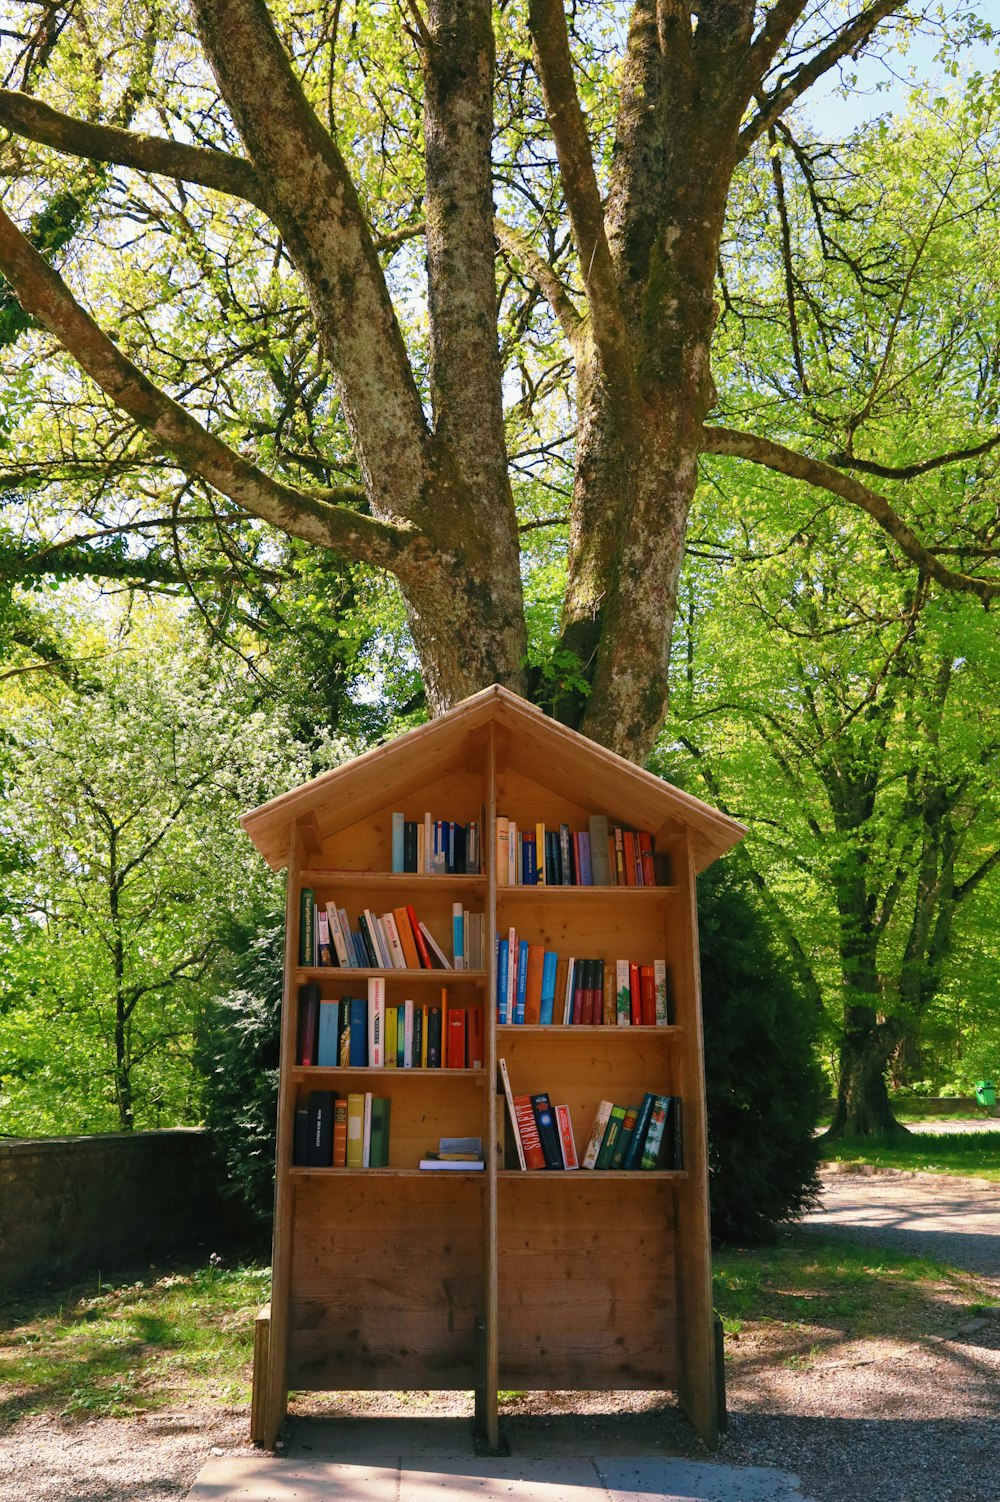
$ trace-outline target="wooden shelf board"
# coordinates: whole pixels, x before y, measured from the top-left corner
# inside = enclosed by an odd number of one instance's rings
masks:
[[[449,874],[403,873],[342,868],[307,868],[298,872],[300,886],[311,887],[335,884],[363,887],[392,888],[396,886],[421,890],[467,889],[471,888],[485,892],[489,878],[480,874]]]
[[[360,980],[374,977],[411,982],[415,981],[437,983],[448,985],[457,982],[470,982],[478,986],[485,985],[486,972],[482,970],[402,969],[386,969],[327,966],[300,967],[295,970],[296,982],[329,978],[350,980],[356,978]]]
[[[295,1166],[285,1171],[293,1178],[319,1177],[346,1178],[370,1178],[377,1177],[410,1178],[450,1182],[457,1179],[486,1181],[489,1176],[487,1170],[423,1170],[416,1168],[344,1168]]]
[[[505,1036],[536,1035],[567,1037],[584,1037],[591,1039],[596,1035],[604,1037],[628,1038],[636,1035],[667,1037],[683,1037],[684,1027],[676,1024],[660,1026],[638,1025],[623,1026],[611,1025],[553,1024],[537,1024],[497,1023],[496,1028],[497,1034]]]
[[[594,1182],[614,1181],[651,1182],[666,1180],[688,1180],[689,1171],[632,1169],[628,1170],[580,1170],[537,1170],[501,1169],[496,1171],[499,1180],[543,1180],[547,1182],[558,1180],[571,1180],[577,1183],[590,1185]]]
[[[434,1067],[365,1066],[310,1066],[296,1065],[288,1071],[293,1079],[304,1082],[316,1079],[321,1076],[339,1076],[354,1075],[397,1078],[410,1077],[425,1079],[451,1078],[485,1080],[485,1069]]]
[[[498,884],[496,890],[498,902],[513,897],[528,897],[551,900],[553,896],[579,898],[584,901],[612,896],[616,899],[623,897],[629,900],[640,900],[667,895],[676,896],[679,888],[672,885],[661,885],[649,887],[642,887],[559,885],[542,886]]]

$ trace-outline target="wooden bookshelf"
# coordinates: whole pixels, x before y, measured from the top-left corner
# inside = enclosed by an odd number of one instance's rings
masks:
[[[716,1438],[717,1410],[711,1299],[705,1111],[694,881],[696,873],[738,841],[742,827],[700,802],[582,738],[496,686],[438,719],[243,816],[244,827],[273,869],[288,869],[272,1293],[266,1327],[256,1333],[254,1378],[254,1440],[270,1447],[284,1418],[288,1390],[445,1388],[475,1390],[477,1427],[489,1447],[498,1446],[497,1388],[673,1390],[698,1433],[711,1445]],[[385,976],[387,998],[425,1000],[446,985],[449,1007],[484,1009],[483,1069],[310,1068],[296,1063],[299,987],[317,981],[326,1000],[358,993],[371,974]],[[670,1026],[497,1025],[495,940],[513,927],[524,938],[566,955],[669,961],[676,1015]],[[581,1160],[599,1101],[638,1102],[647,1089],[683,1099],[684,1155],[680,1169],[524,1173],[505,1164],[497,1060],[504,1058],[516,1094],[548,1092],[554,1105],[568,1104]],[[300,893],[352,908],[412,903],[439,941],[449,933],[453,901],[484,914],[486,965],[481,971],[346,970],[298,964]],[[664,884],[656,886],[509,886],[497,882],[494,840],[498,813],[530,826],[586,828],[592,814],[653,835]],[[354,1169],[292,1165],[295,1110],[313,1088],[345,1092],[365,1089],[392,1098],[389,1167]],[[485,867],[481,875],[396,874],[391,871],[391,814],[483,822]],[[445,1135],[483,1137],[486,1171],[420,1171],[418,1161]]]

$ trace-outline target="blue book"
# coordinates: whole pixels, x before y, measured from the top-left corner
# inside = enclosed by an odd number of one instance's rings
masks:
[[[639,1167],[644,1148],[652,1112],[657,1097],[654,1093],[646,1092],[638,1114],[635,1128],[624,1155],[621,1167],[625,1169],[635,1169]]]
[[[391,841],[392,863],[391,868],[393,873],[402,873],[406,870],[404,856],[404,816],[402,812],[393,812],[391,816]]]
[[[540,1024],[551,1024],[554,1020],[554,1008],[558,953],[553,951],[545,951],[543,959],[540,1012]]]
[[[349,1016],[350,1039],[349,1046],[349,1066],[354,1067],[368,1067],[368,1006],[366,997],[358,998],[350,997]]]
[[[537,859],[535,836],[525,834],[522,847],[522,885],[536,886],[538,882]]]
[[[508,939],[497,939],[498,948],[496,972],[497,976],[497,997],[498,1023],[503,1024],[508,1022],[506,1011],[508,964]]]
[[[520,940],[518,947],[518,958],[517,985],[515,1001],[515,1008],[513,1021],[518,1024],[524,1024],[525,1016],[528,946],[527,940]]]
[[[339,1001],[321,1001],[319,1009],[319,1028],[316,1063],[322,1067],[331,1067],[339,1064],[339,1018],[340,1006]]]

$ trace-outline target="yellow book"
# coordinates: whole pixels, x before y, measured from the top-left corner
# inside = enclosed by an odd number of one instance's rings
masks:
[[[347,1168],[360,1168],[364,1166],[364,1137],[365,1093],[349,1093],[347,1099],[347,1143],[346,1164]]]
[[[545,857],[545,823],[537,822],[535,828],[536,872],[537,870],[536,885],[541,886],[546,886]]]
[[[386,1008],[385,1023],[385,1042],[384,1063],[385,1067],[397,1067],[397,1008],[393,1004]]]
[[[426,1004],[421,1007],[422,1015],[421,1042],[421,1051],[420,1068],[427,1068],[428,1023],[428,1007]]]

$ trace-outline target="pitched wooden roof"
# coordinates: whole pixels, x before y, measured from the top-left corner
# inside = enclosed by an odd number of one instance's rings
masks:
[[[496,684],[461,702],[448,712],[394,740],[377,747],[242,815],[240,822],[272,869],[280,871],[287,864],[292,824],[304,815],[314,815],[321,837],[363,819],[392,800],[395,787],[405,788],[440,779],[451,767],[465,767],[475,738],[492,723],[507,733],[503,750],[509,764],[585,807],[604,812],[621,823],[655,830],[672,818],[690,830],[695,867],[700,871],[735,845],[746,834],[745,826],[558,722],[507,689]]]

